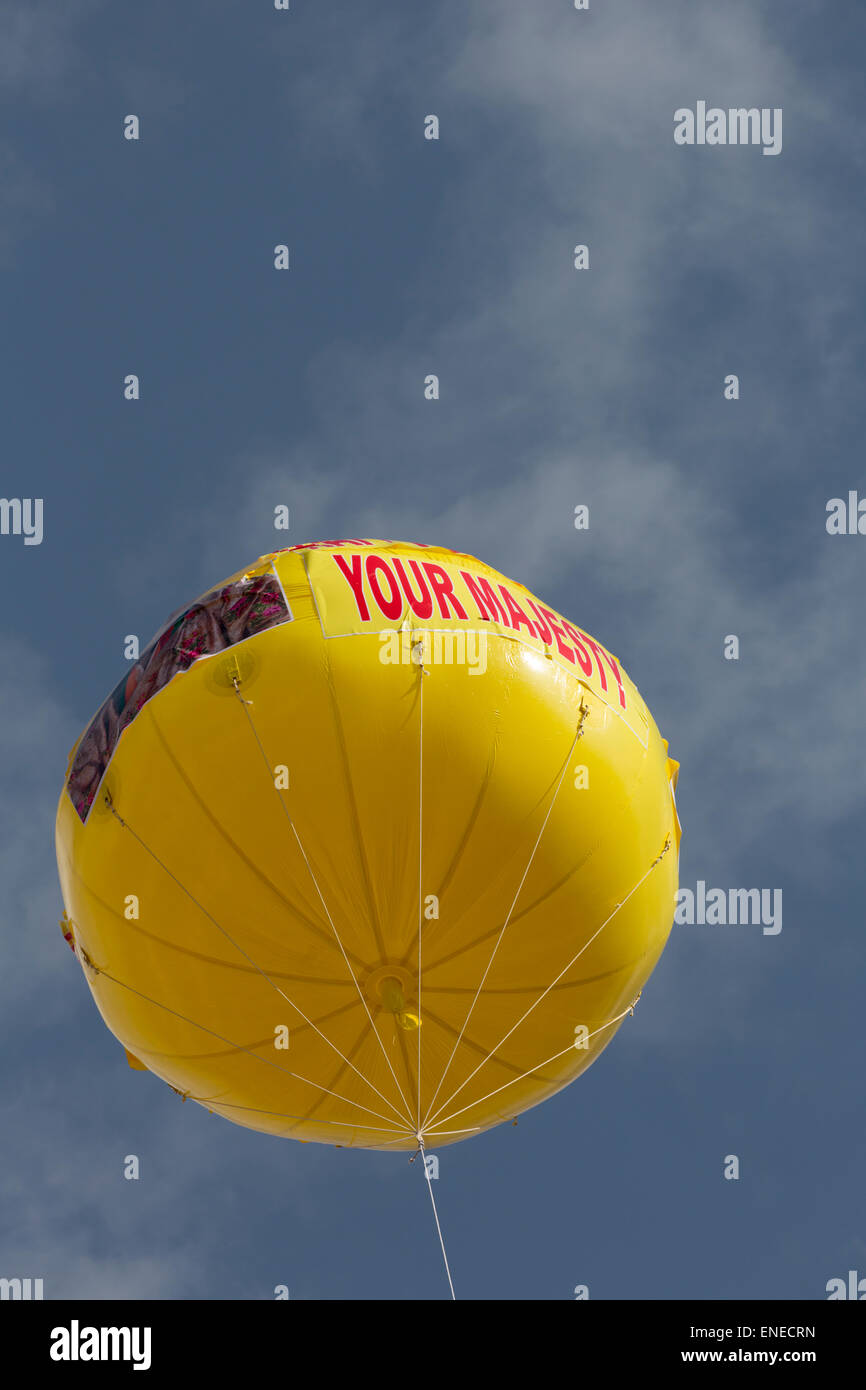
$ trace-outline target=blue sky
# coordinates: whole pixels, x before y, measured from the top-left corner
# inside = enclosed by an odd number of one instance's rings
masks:
[[[436,1190],[458,1298],[566,1299],[584,1282],[593,1298],[823,1298],[827,1279],[866,1267],[862,1188],[864,693],[863,601],[866,537],[827,535],[826,501],[866,487],[863,457],[864,8],[858,4],[597,0],[582,14],[563,0],[452,0],[416,7],[394,0],[294,0],[287,14],[260,0],[112,5],[105,0],[7,0],[0,16],[0,312],[3,324],[3,496],[44,498],[43,544],[1,535],[0,706],[3,1081],[0,1097],[0,1276],[44,1277],[46,1297],[260,1299],[287,1283],[294,1299],[434,1299],[448,1295],[420,1168],[403,1158],[279,1142],[226,1124],[127,1067],[61,937],[52,826],[69,748],[123,671],[122,636],[149,638],[171,612],[266,550],[327,536],[384,536],[439,543],[476,555],[529,586],[620,655],[680,762],[681,884],[783,889],[784,928],[677,926],[634,1018],[576,1085],[511,1126],[443,1151]],[[675,146],[674,110],[696,104],[783,108],[784,150]],[[292,532],[274,537],[276,504],[291,507]],[[126,373],[141,375],[142,401],[122,400]],[[274,273],[272,247],[290,245],[292,270]],[[590,246],[590,271],[573,271],[574,244]],[[141,141],[121,138],[127,113],[141,117]],[[141,1181],[122,1180],[127,1153],[140,1155]],[[725,635],[740,636],[740,661],[722,659]],[[423,379],[438,373],[442,399],[424,401]],[[591,507],[588,532],[571,525],[577,503]],[[741,1179],[724,1181],[724,1158],[739,1155]],[[428,113],[442,123],[438,142],[422,139]],[[740,400],[722,397],[730,372],[740,376]]]

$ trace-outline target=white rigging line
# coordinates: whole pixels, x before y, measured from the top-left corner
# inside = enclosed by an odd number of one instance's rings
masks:
[[[443,1117],[439,1124],[449,1123],[460,1115],[491,1098],[510,1086],[514,1085],[558,1059],[575,1050],[575,1045],[572,1041],[567,1047],[533,1067],[528,1069],[520,1075],[511,1079],[489,1093],[459,1110]],[[634,1004],[621,1013],[587,1035],[583,1041],[587,1042],[592,1038],[633,1012]],[[433,1134],[432,1130],[428,1127],[424,1133]],[[441,1131],[441,1133],[451,1133],[460,1131]]]
[[[367,1003],[342,942],[292,818],[271,776],[271,765],[267,757],[248,707],[249,703],[241,696],[236,676],[234,680],[235,691],[260,751],[268,774],[268,779],[277,794],[278,803],[294,836],[322,906],[372,1029],[405,1108],[405,1119],[412,1125],[411,1110],[379,1033],[375,1026]]]
[[[342,1052],[317,1026],[304,1012],[217,920],[148,845],[127,820],[120,815],[107,792],[104,799],[111,813],[146,852],[172,880],[199,910],[249,963],[258,974],[293,1008],[316,1033],[379,1097],[401,1120],[405,1118],[394,1105]]]
[[[419,1134],[421,1130],[421,1054],[422,998],[422,923],[423,889],[422,881],[423,867],[423,699],[425,670],[423,664],[424,649],[422,638],[419,666],[419,833],[418,886],[418,1007],[417,1072],[417,1105],[416,1126]]]
[[[655,867],[669,850],[672,838],[668,834],[663,848],[640,879],[618,904],[600,926],[550,984],[484,1058],[474,1070],[456,1089],[433,1116],[432,1121],[458,1095],[488,1061],[497,1053],[499,1049],[541,1002],[562,978],[646,880]],[[425,1121],[425,1129],[430,1119],[429,1113]]]
[[[432,1186],[432,1182],[427,1164],[426,1154],[422,1140],[418,1138],[419,1146],[424,1166],[424,1170],[429,1192],[446,1273],[448,1280],[452,1301],[456,1301],[456,1296],[452,1279],[434,1195]]]
[[[437,1097],[458,1049],[509,923],[555,804],[577,742],[581,736],[586,716],[589,708],[581,701],[579,722],[552,797],[525,869],[500,932],[449,1058],[430,1103],[424,1121],[425,1128]]]
[[[342,1096],[317,1082],[293,1072],[270,1059],[241,1044],[237,1043],[150,996],[126,982],[119,979],[103,968],[95,964],[82,948],[80,954],[86,965],[98,976],[100,975],[157,1007],[226,1044],[234,1050],[245,1053],[254,1059],[333,1097],[387,1122],[389,1118],[358,1102]],[[399,1133],[392,1128],[384,1132]],[[328,1123],[318,1119],[312,1123]]]

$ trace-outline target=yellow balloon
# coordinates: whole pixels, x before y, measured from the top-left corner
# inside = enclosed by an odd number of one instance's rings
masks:
[[[182,1095],[241,1125],[300,1140],[391,1150],[456,1142],[508,1120],[560,1090],[592,1063],[630,1012],[665,944],[674,913],[680,833],[674,797],[677,769],[639,693],[612,653],[523,588],[474,558],[441,548],[386,541],[319,542],[266,555],[174,617],[139,657],[73,748],[58,809],[56,843],[66,914],[63,924],[105,1023],[125,1048],[131,1065],[152,1071]]]

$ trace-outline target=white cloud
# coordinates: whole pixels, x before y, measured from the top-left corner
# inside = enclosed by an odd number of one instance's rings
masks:
[[[858,556],[824,534],[822,501],[802,491],[793,522],[774,531],[774,495],[767,492],[768,515],[750,516],[728,479],[701,467],[707,432],[724,433],[716,415],[710,424],[706,399],[654,378],[671,397],[664,443],[627,412],[654,372],[654,345],[676,339],[685,370],[693,367],[692,324],[675,310],[679,276],[719,265],[734,277],[741,297],[737,332],[755,360],[776,350],[763,277],[775,257],[795,275],[804,255],[819,255],[827,223],[790,143],[778,161],[747,150],[713,151],[702,165],[672,144],[673,109],[703,93],[734,104],[794,104],[813,144],[826,127],[828,106],[750,8],[682,8],[683,25],[667,23],[656,8],[634,3],[594,20],[591,41],[572,13],[478,3],[458,22],[436,20],[437,42],[451,45],[440,84],[451,110],[446,139],[457,143],[461,160],[433,231],[434,240],[482,222],[499,235],[484,242],[480,280],[466,276],[434,305],[417,298],[401,332],[381,346],[340,341],[309,364],[309,398],[318,420],[309,438],[228,461],[197,514],[178,517],[150,551],[140,552],[135,579],[154,574],[179,603],[192,559],[201,590],[269,548],[324,536],[367,534],[436,541],[476,554],[538,590],[615,650],[645,694],[682,767],[681,789],[687,862],[730,877],[755,844],[788,861],[790,875],[813,871],[813,862],[786,850],[789,835],[818,836],[862,805],[861,779],[849,749],[857,743],[866,670],[859,641]],[[312,148],[358,117],[367,133],[377,126],[376,92],[406,101],[409,33],[401,19],[389,37],[366,41],[351,64],[334,51],[321,52],[291,102]],[[839,289],[808,278],[800,285],[801,350],[814,352],[814,390],[820,394],[851,361],[848,349],[822,358],[838,313]],[[571,271],[569,253],[579,233],[592,243],[593,269],[585,279]],[[765,404],[767,437],[784,426],[789,399],[769,396]],[[423,403],[420,384],[428,369],[442,373],[442,401]],[[273,532],[272,508],[283,501],[293,510],[291,533]],[[591,505],[592,530],[575,534],[570,517],[577,502]],[[722,639],[731,631],[743,640],[739,665],[722,660]],[[468,134],[483,111],[488,144],[472,151]],[[731,476],[739,466],[737,424],[731,424]],[[803,540],[791,578],[791,527]],[[775,477],[779,461],[748,458]],[[852,273],[854,251],[844,252],[840,277]],[[519,196],[529,186],[538,196],[531,206]]]
[[[5,0],[0,16],[0,89],[29,100],[52,103],[66,100],[69,81],[74,81],[85,59],[85,49],[78,30],[83,22],[102,8],[106,0],[64,0],[61,5],[54,0]]]

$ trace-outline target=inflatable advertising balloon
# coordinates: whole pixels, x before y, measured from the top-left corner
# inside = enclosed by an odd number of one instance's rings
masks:
[[[394,1151],[457,1142],[504,1123],[568,1085],[595,1060],[630,1013],[664,946],[673,920],[680,833],[673,793],[677,769],[638,691],[609,650],[518,584],[468,555],[430,546],[371,539],[306,544],[265,556],[176,614],[134,662],[73,748],[57,813],[57,853],[65,907],[63,926],[102,1016],[135,1068],[151,1071],[183,1096],[240,1125],[299,1140]]]

